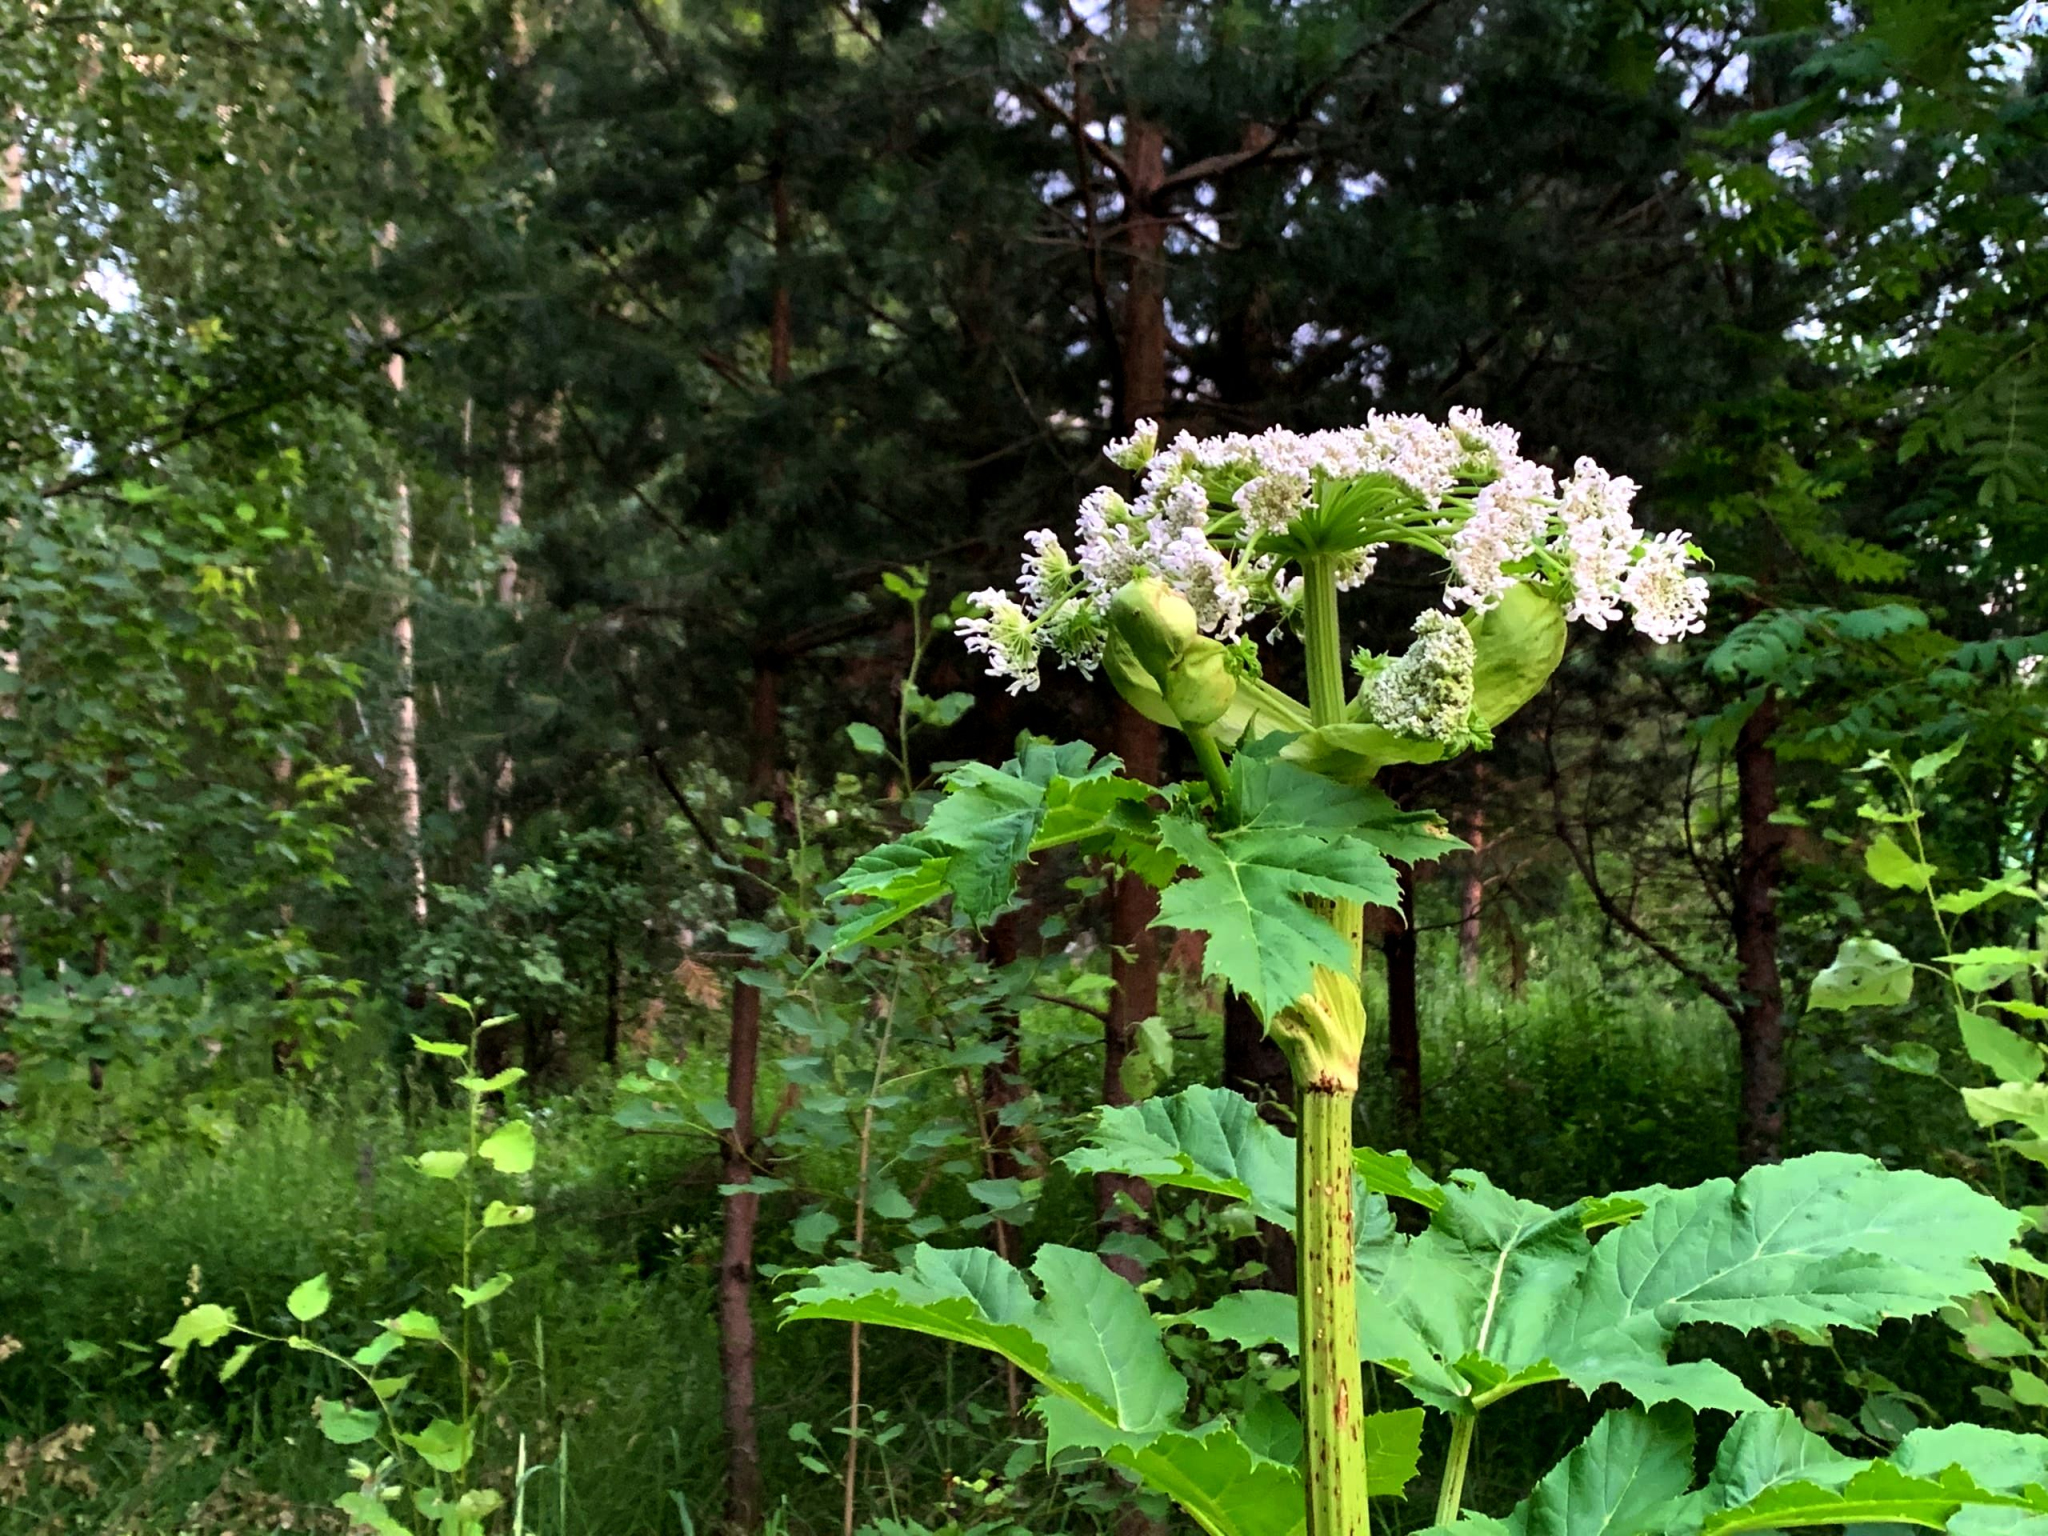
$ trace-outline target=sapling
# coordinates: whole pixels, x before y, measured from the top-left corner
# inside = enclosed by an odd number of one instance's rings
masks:
[[[476,1314],[515,1284],[511,1271],[479,1274],[485,1256],[506,1232],[533,1222],[534,1206],[485,1198],[484,1170],[500,1179],[522,1180],[535,1166],[536,1140],[530,1120],[509,1114],[493,1129],[485,1122],[490,1100],[525,1079],[517,1066],[482,1076],[481,1044],[484,1033],[513,1021],[510,1015],[480,1018],[472,1001],[443,992],[440,1001],[461,1013],[468,1028],[462,1042],[412,1037],[417,1054],[453,1063],[465,1106],[462,1145],[424,1151],[409,1161],[422,1177],[451,1187],[453,1226],[460,1236],[457,1276],[445,1288],[460,1305],[456,1326],[446,1329],[431,1302],[381,1321],[368,1341],[351,1350],[305,1331],[328,1316],[334,1293],[324,1271],[293,1288],[283,1303],[297,1327],[280,1334],[243,1322],[234,1309],[211,1303],[189,1307],[159,1341],[170,1349],[162,1368],[174,1378],[191,1351],[234,1338],[236,1345],[216,1373],[222,1383],[234,1379],[262,1345],[273,1344],[326,1359],[349,1383],[357,1401],[320,1400],[314,1421],[325,1440],[353,1451],[347,1470],[354,1487],[333,1501],[354,1530],[382,1536],[415,1536],[405,1519],[417,1512],[439,1536],[480,1536],[504,1501],[498,1492],[475,1483],[477,1442],[491,1402],[473,1394],[486,1363],[473,1338]],[[453,1418],[418,1383],[423,1362],[404,1367],[422,1348],[447,1354],[454,1378]],[[534,1469],[520,1466],[517,1487]]]

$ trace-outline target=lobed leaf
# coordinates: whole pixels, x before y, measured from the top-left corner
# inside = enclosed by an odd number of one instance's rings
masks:
[[[942,1250],[919,1244],[907,1269],[891,1274],[853,1263],[822,1266],[785,1303],[784,1322],[826,1318],[899,1327],[991,1350],[1009,1360],[1057,1395],[1072,1401],[1116,1429],[1148,1432],[1163,1428],[1182,1410],[1187,1385],[1173,1368],[1141,1295],[1093,1255],[1051,1244],[1040,1250],[1032,1269],[1045,1288],[1040,1302],[1017,1269],[984,1249]]]
[[[1716,1536],[1817,1526],[1899,1524],[1982,1533],[2018,1529],[2048,1504],[2037,1478],[2048,1441],[1966,1425],[1943,1431],[1915,1431],[1890,1462],[1849,1458],[1809,1431],[1785,1408],[1741,1414],[1722,1441],[1706,1484],[1691,1493],[1693,1425],[1682,1408],[1610,1411],[1506,1519],[1472,1516],[1447,1529],[1478,1536]]]
[[[1086,842],[1104,850],[1129,830],[1116,816],[1118,809],[1145,800],[1153,791],[1146,785],[1118,776],[1118,759],[1096,756],[1085,743],[1052,744],[1026,740],[1015,758],[1000,767],[970,762],[946,777],[946,792],[919,833],[868,852],[853,863],[830,889],[832,895],[862,898],[836,930],[831,946],[836,951],[871,938],[920,908],[950,894],[960,917],[979,927],[1006,909],[1014,898],[1017,868],[1036,853],[1055,847]]]
[[[1295,1220],[1295,1141],[1263,1120],[1250,1102],[1235,1092],[1198,1085],[1167,1097],[1100,1110],[1085,1145],[1059,1160],[1081,1175],[1108,1172],[1135,1175],[1153,1183],[1223,1195],[1247,1204],[1259,1218],[1290,1228]]]

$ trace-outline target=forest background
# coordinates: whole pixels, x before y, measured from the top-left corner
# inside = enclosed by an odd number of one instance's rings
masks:
[[[1396,788],[1471,846],[1415,871],[1376,934],[1361,1140],[1557,1202],[1597,1188],[1692,1181],[1823,1147],[1989,1180],[2038,1201],[2040,1168],[1992,1151],[1946,1083],[1969,1060],[1938,1000],[1843,1015],[1804,1005],[1846,933],[1938,952],[1912,877],[1884,881],[1855,774],[1873,754],[1957,751],[1927,795],[1919,866],[2038,887],[2048,855],[2048,612],[2048,362],[2038,350],[2048,183],[2037,7],[1940,0],[947,3],[676,0],[17,0],[0,29],[0,1239],[0,1526],[25,1532],[339,1529],[335,1363],[285,1350],[165,1378],[156,1339],[202,1297],[260,1321],[308,1275],[330,1275],[336,1318],[381,1319],[437,1294],[472,1242],[430,1150],[462,1127],[532,1126],[500,1262],[515,1282],[477,1306],[478,1473],[533,1532],[1141,1530],[1165,1516],[1115,1477],[1053,1479],[1015,1377],[940,1344],[771,1326],[778,1276],[826,1256],[883,1258],[909,1243],[1084,1246],[1167,1297],[1221,1254],[1250,1285],[1287,1273],[1287,1244],[1060,1165],[1089,1110],[1197,1082],[1231,1084],[1286,1119],[1285,1068],[1249,1013],[1202,984],[1196,944],[1152,928],[1144,887],[1055,859],[986,931],[937,917],[819,983],[807,960],[835,872],[922,815],[941,764],[1006,755],[1019,732],[1091,740],[1151,779],[1169,773],[1158,731],[1071,672],[1017,697],[986,681],[949,630],[966,592],[1006,578],[1024,530],[1067,526],[1111,439],[1143,418],[1203,434],[1477,405],[1562,469],[1581,453],[1636,478],[1650,527],[1687,529],[1714,562],[1710,631],[1666,652],[1590,634],[1488,757],[1411,770]],[[1879,1446],[1964,1410],[2038,1428],[2046,1401],[1947,1360],[1950,1340],[1892,1330],[1815,1357],[1727,1340],[1812,1427]],[[1531,1394],[1467,1493],[1489,1510],[1591,1421],[1565,1392]],[[496,1018],[466,1065],[501,1088],[476,1112],[436,1058],[468,1039],[465,1011]],[[1411,609],[1350,615],[1384,645],[1406,632],[1436,573],[1415,565]],[[1960,920],[1985,945],[2031,920],[2002,906]],[[1391,1529],[1428,1524],[1421,1496],[1381,1507]]]

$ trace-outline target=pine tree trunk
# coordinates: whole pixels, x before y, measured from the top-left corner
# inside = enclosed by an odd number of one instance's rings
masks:
[[[764,1502],[757,1419],[757,1340],[751,1305],[760,1196],[744,1188],[726,1197],[721,1256],[717,1283],[724,1421],[728,1446],[728,1518],[736,1532],[754,1532],[762,1525]],[[755,987],[736,979],[732,988],[726,1098],[734,1122],[724,1137],[723,1182],[731,1187],[750,1184],[756,1153],[755,1113],[761,1042],[761,994]],[[779,733],[780,676],[771,663],[757,660],[752,703],[749,795],[758,800],[773,793]],[[742,881],[736,903],[743,917],[758,918],[766,910],[757,883]],[[754,872],[765,879],[763,866]]]
[[[1122,346],[1122,407],[1125,426],[1164,414],[1167,349],[1164,278],[1165,222],[1155,203],[1164,175],[1164,140],[1159,128],[1134,112],[1128,125],[1125,162],[1132,186],[1125,233],[1128,268]],[[1157,932],[1150,926],[1158,913],[1157,895],[1146,881],[1127,874],[1115,882],[1111,913],[1112,987],[1105,1033],[1103,1103],[1116,1106],[1130,1102],[1123,1083],[1123,1068],[1141,1021],[1157,1013],[1160,955]],[[1161,728],[1118,700],[1114,747],[1129,775],[1155,784],[1160,777]],[[1134,1230],[1138,1218],[1118,1210],[1120,1193],[1142,1206],[1150,1206],[1150,1186],[1123,1175],[1097,1175],[1098,1214],[1108,1226]],[[1128,28],[1139,37],[1157,34],[1161,0],[1130,0]],[[1134,1282],[1143,1275],[1134,1259],[1109,1255],[1104,1262]]]
[[[1740,730],[1735,747],[1740,833],[1734,906],[1734,924],[1742,1001],[1737,1023],[1741,1068],[1738,1151],[1744,1168],[1782,1160],[1783,1154],[1785,1079],[1783,993],[1778,961],[1779,926],[1777,887],[1786,830],[1771,820],[1778,808],[1777,761],[1771,739],[1780,718],[1781,704],[1775,691],[1769,691]]]
[[[1468,987],[1476,986],[1480,978],[1485,890],[1483,875],[1483,858],[1485,843],[1485,814],[1483,804],[1475,804],[1468,817],[1464,838],[1471,848],[1462,885],[1458,934],[1461,976]],[[1476,793],[1484,794],[1483,769],[1477,779]]]

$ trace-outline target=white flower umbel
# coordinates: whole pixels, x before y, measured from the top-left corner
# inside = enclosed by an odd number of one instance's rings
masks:
[[[1125,438],[1112,441],[1105,450],[1105,455],[1119,467],[1134,472],[1144,467],[1156,453],[1159,428],[1154,420],[1142,419],[1137,422],[1131,435]]]
[[[1661,644],[1686,634],[1703,632],[1708,589],[1705,579],[1687,574],[1690,558],[1688,534],[1673,531],[1653,538],[1644,546],[1623,583],[1621,594],[1632,610],[1636,629]]]
[[[1446,604],[1484,612],[1518,581],[1548,588],[1572,618],[1603,628],[1630,612],[1639,631],[1661,641],[1699,629],[1705,583],[1689,574],[1684,536],[1647,539],[1629,515],[1636,486],[1582,457],[1561,490],[1549,468],[1522,455],[1518,433],[1461,406],[1442,424],[1419,416],[1371,414],[1363,426],[1306,433],[1278,429],[1200,439],[1184,432],[1162,447],[1157,424],[1146,420],[1106,450],[1113,462],[1141,478],[1142,491],[1129,501],[1105,486],[1081,503],[1071,556],[1050,529],[1032,533],[1016,599],[998,591],[976,595],[981,614],[960,626],[970,645],[1019,691],[1038,685],[1038,653],[1050,648],[1064,665],[1092,671],[1101,653],[1104,618],[1117,591],[1139,577],[1157,576],[1190,602],[1203,633],[1228,641],[1260,614],[1289,627],[1299,618],[1299,576],[1288,567],[1311,556],[1324,560],[1339,591],[1367,582],[1387,544],[1407,543],[1449,563]]]
[[[1644,537],[1629,513],[1637,487],[1630,478],[1611,476],[1591,459],[1581,457],[1563,489],[1559,512],[1573,595],[1566,612],[1567,621],[1583,620],[1599,630],[1622,618],[1621,597],[1635,554]]]
[[[1549,469],[1525,460],[1513,460],[1475,495],[1470,515],[1452,536],[1447,552],[1457,583],[1446,590],[1445,601],[1482,611],[1488,609],[1519,579],[1551,523],[1553,479]]]

